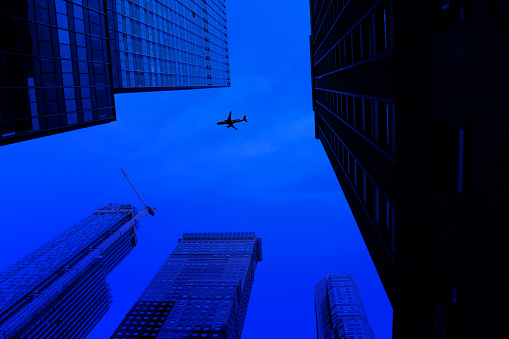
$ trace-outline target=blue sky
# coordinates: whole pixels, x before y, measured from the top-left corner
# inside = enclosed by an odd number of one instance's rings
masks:
[[[262,238],[264,261],[258,265],[242,339],[266,337],[315,338],[316,332],[312,286],[326,274],[340,272],[352,275],[359,286],[371,325],[378,339],[391,338],[392,309],[331,166],[319,141],[314,138],[314,125],[311,98],[309,48],[309,5],[307,1],[261,1],[228,1],[227,5],[232,84],[231,88],[128,94],[116,95],[117,122],[1,147],[0,177],[2,185],[3,235],[6,240],[0,250],[0,269],[5,267],[100,207],[110,202],[141,204],[119,169],[124,168],[148,202],[159,210],[155,217],[145,217],[138,232],[138,245],[107,279],[112,286],[113,301],[110,310],[91,333],[89,339],[109,337],[185,232],[253,231]],[[249,122],[238,123],[238,131],[215,124],[226,117],[231,109],[233,118],[240,118],[247,113]]]

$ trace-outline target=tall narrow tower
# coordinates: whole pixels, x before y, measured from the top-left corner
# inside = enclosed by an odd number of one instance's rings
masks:
[[[234,338],[240,339],[242,332],[257,263],[262,260],[261,239],[256,237],[254,233],[185,233],[175,249],[113,334],[112,339],[156,338],[160,339],[165,338],[210,337],[227,339]]]
[[[108,204],[60,234],[53,240],[43,245],[0,273],[0,338],[42,339],[47,338],[85,338],[87,335],[109,308],[110,298],[109,286],[106,282],[106,277],[112,270],[132,249],[136,244],[136,235],[137,221],[148,212],[146,208],[136,215],[136,209],[129,204]]]
[[[374,335],[368,321],[364,306],[360,297],[359,290],[352,277],[346,274],[328,274],[315,285],[315,308],[317,328],[317,339],[374,339]]]

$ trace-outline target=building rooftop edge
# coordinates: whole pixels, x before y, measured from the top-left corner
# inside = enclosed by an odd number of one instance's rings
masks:
[[[183,233],[183,239],[186,240],[211,239],[256,239],[256,236],[254,232],[213,232],[209,233]]]

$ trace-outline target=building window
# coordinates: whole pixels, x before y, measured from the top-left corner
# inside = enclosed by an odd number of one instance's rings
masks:
[[[380,190],[376,190],[378,191],[378,212],[377,221],[379,228],[383,231],[385,231],[388,227],[388,201],[384,194],[381,193]]]
[[[392,152],[393,151],[394,133],[394,129],[393,125],[394,121],[392,105],[388,103],[378,102],[378,130],[379,144]]]
[[[388,23],[389,23],[388,11],[388,7],[387,2],[383,2],[375,11],[375,18],[376,40],[376,53],[379,54],[389,50],[390,46],[389,39]]]
[[[370,17],[368,15],[368,19],[365,20],[362,24],[362,43],[363,53],[362,54],[363,60],[372,56],[372,52],[371,48],[372,44],[371,39],[372,41],[372,34],[371,29],[372,29]]]
[[[349,177],[351,182],[354,183],[355,181],[355,171],[354,173],[355,167],[355,162],[356,162],[352,154],[349,151],[348,156],[348,175]]]
[[[347,106],[347,111],[346,113],[347,119],[346,119],[349,125],[354,126],[354,97],[350,95],[348,95],[346,96]]]
[[[351,36],[350,34],[343,40],[344,42],[345,61],[344,68],[352,63],[352,47]]]
[[[356,162],[355,169],[355,186],[360,197],[361,195],[362,197],[364,190],[364,171],[358,162]]]
[[[365,186],[365,201],[366,209],[373,219],[375,208],[375,186],[372,180],[369,176],[366,175]]]
[[[374,101],[372,100],[366,100],[364,101],[365,105],[364,109],[365,127],[365,132],[364,130],[365,135],[371,139],[374,139],[375,135],[374,114]]]
[[[360,97],[355,97],[354,100],[354,108],[355,112],[354,123],[355,128],[359,130],[362,130],[362,119],[363,121],[362,112],[362,104],[363,99]]]
[[[357,27],[353,29],[352,34],[353,54],[353,63],[355,63],[361,61],[361,37],[360,26],[357,26]]]

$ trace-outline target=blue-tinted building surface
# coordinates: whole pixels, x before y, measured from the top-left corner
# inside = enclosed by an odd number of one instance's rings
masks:
[[[116,120],[113,92],[123,92],[200,88],[226,86],[230,85],[226,15],[224,0],[194,1],[114,0],[2,0],[0,4],[0,100],[0,145],[7,144]]]
[[[369,324],[359,292],[358,288],[352,277],[346,274],[328,274],[315,285],[315,308],[317,328],[317,339],[374,339],[374,334]]]
[[[0,2],[0,83],[0,145],[108,122],[115,120],[112,86],[109,68],[105,11],[103,2],[98,0],[77,0],[73,2],[61,0],[5,0]]]
[[[124,0],[108,0],[108,24],[111,49],[113,83],[116,92],[121,92],[229,86],[230,82],[225,0],[193,1],[169,0],[165,1],[139,0],[132,1]]]
[[[208,338],[241,338],[242,331],[257,263],[262,260],[261,239],[256,237],[254,233],[185,233],[175,249],[111,337],[112,339],[155,338],[173,338],[172,339],[193,337]]]
[[[90,215],[12,265],[0,273],[0,338],[36,339],[47,338],[85,338],[90,331],[109,308],[110,294],[106,278],[111,271],[132,249],[136,244],[136,234],[135,209],[131,205],[109,204]]]

